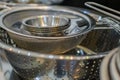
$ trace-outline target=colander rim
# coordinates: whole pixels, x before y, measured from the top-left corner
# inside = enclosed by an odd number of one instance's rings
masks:
[[[102,52],[104,53],[100,52],[99,54],[89,55],[81,56],[67,55],[62,55],[48,54],[35,52],[23,49],[16,47],[14,47],[5,43],[0,41],[0,48],[2,48],[2,49],[10,52],[11,55],[11,51],[13,55],[14,54],[23,55],[33,57],[38,57],[48,59],[52,59],[65,60],[85,60],[94,59],[101,58],[107,55],[108,54],[105,54],[109,52]]]

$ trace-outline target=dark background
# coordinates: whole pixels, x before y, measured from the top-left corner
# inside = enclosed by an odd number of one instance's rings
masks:
[[[118,0],[65,0],[59,5],[63,5],[77,7],[85,7],[84,4],[85,2],[89,1],[93,1],[101,4],[112,8],[120,11],[120,1]]]

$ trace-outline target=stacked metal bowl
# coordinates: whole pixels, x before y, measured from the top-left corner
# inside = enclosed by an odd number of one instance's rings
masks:
[[[101,80],[119,80],[120,78],[120,63],[119,65],[120,61],[120,48],[115,48],[117,49],[112,50],[108,56],[106,56],[102,63],[101,67],[101,71],[100,69],[101,72],[100,71],[101,78]]]
[[[38,6],[20,7],[10,7],[12,8],[5,7],[8,8],[2,11],[1,10],[0,23],[1,27],[0,32],[0,37],[1,39],[0,44],[0,48],[3,49],[6,56],[13,68],[13,71],[21,77],[26,80],[80,80],[98,80],[99,72],[99,68],[102,58],[107,55],[108,51],[119,45],[119,33],[115,30],[114,30],[113,26],[97,28],[95,30],[95,23],[97,23],[97,20],[94,20],[90,15],[88,10],[86,14],[86,10],[81,11],[59,6],[54,6],[36,5]],[[48,26],[48,24],[45,24],[42,33],[45,33],[44,35],[41,35],[41,27],[34,27],[34,25],[38,25],[40,24],[34,24],[31,22],[37,23],[32,20],[40,21],[41,22],[40,26],[44,23],[48,23],[52,21],[54,23],[58,22],[62,24],[57,24],[57,29],[55,25],[50,24],[49,29],[47,29],[47,35],[46,32],[46,25]],[[35,34],[33,33],[39,32],[35,30],[34,29],[38,28],[40,29],[37,29],[40,33],[39,34]],[[34,16],[39,16],[39,19],[36,20]],[[68,24],[70,18],[71,25],[66,24],[66,21]],[[25,24],[25,25],[20,24],[23,20]],[[69,25],[69,28],[63,28],[63,27],[63,25],[68,27]],[[51,36],[51,27],[55,35],[53,32]],[[92,30],[91,34],[87,34]],[[58,28],[58,26],[62,27],[62,28]],[[31,28],[35,28],[32,30],[31,32]],[[51,18],[51,15],[55,15],[53,16]],[[45,15],[46,16],[41,16],[41,15]],[[60,16],[61,17],[56,17],[56,16]],[[67,21],[66,19],[65,17],[67,17]],[[60,33],[60,35],[57,34]],[[112,39],[115,38],[115,40]],[[32,19],[30,20],[27,19]],[[25,21],[27,20],[28,22]]]

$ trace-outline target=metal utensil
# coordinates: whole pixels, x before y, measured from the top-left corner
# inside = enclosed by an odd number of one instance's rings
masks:
[[[9,60],[12,65],[18,74],[23,78],[28,78],[30,79],[34,77],[44,80],[47,78],[48,79],[69,79],[73,80],[77,78],[78,79],[94,79],[98,80],[99,76],[99,72],[100,62],[101,62],[103,57],[106,56],[109,51],[119,45],[119,39],[120,39],[119,35],[115,30],[108,27],[109,28],[97,29],[96,29],[92,31],[86,36],[85,40],[83,40],[82,44],[75,49],[68,52],[63,55],[54,55],[37,53],[37,54],[30,51],[23,50],[16,48],[15,47],[16,45],[10,37],[2,30],[1,33],[2,34],[1,38],[4,43],[7,43],[7,45],[2,43],[1,41],[0,45],[5,51],[5,53]],[[44,65],[41,64],[41,62],[43,62],[46,61]],[[50,66],[48,67],[50,68],[46,69],[48,65]],[[29,71],[28,69],[31,67],[31,68]],[[40,68],[39,71],[37,69]],[[50,70],[54,70],[53,72]],[[14,47],[10,47],[13,46],[15,46]],[[112,39],[114,38],[115,40]],[[89,40],[89,45],[88,43]],[[85,46],[80,46],[83,45]],[[85,49],[88,48],[90,49]],[[49,67],[52,66],[51,68]],[[22,69],[25,68],[27,69]],[[86,41],[87,39],[87,43]],[[104,45],[104,49],[103,47]],[[42,69],[42,73],[41,71]],[[95,42],[97,43],[94,43]],[[12,46],[9,46],[10,45]],[[36,70],[35,68],[36,67]],[[45,71],[46,70],[48,71]],[[55,72],[57,73],[54,73]],[[37,74],[39,75],[36,75]]]
[[[81,79],[91,79],[95,78],[95,76],[98,76],[98,74],[95,74],[94,73],[94,69],[96,73],[97,72],[96,67],[98,70],[102,57],[103,57],[107,54],[98,54],[96,55],[92,53],[89,53],[86,49],[85,53],[84,50],[80,49],[79,47],[70,51],[65,54],[67,55],[55,55],[45,54],[37,53],[20,49],[14,47],[10,47],[15,45],[10,38],[4,39],[5,37],[5,35],[2,39],[3,42],[5,43],[1,42],[0,45],[3,49],[4,47],[5,53],[8,59],[12,65],[15,70],[15,72],[23,78],[32,79],[43,79],[41,80],[50,79],[64,79],[68,80]],[[4,44],[7,43],[8,45]],[[93,76],[92,76],[93,74],[95,75]],[[4,32],[3,34],[5,34]],[[12,46],[9,46],[10,45]],[[13,58],[14,57],[16,58]]]
[[[109,63],[109,69],[110,75],[112,80],[119,80],[120,78],[118,69],[116,65],[116,61],[117,55],[115,52],[114,55],[111,60],[111,63]]]
[[[64,17],[64,18],[59,16],[51,15],[39,15],[41,16],[36,16],[27,18],[22,21],[22,24],[24,25],[22,25],[24,29],[34,35],[43,36],[44,37],[49,36],[53,37],[52,36],[56,37],[55,36],[57,37],[60,36],[64,36],[65,35],[65,31],[70,25],[71,24],[69,19]]]
[[[120,20],[120,12],[116,10],[113,9],[105,6],[94,2],[86,2],[85,5],[90,8],[93,9],[106,15],[116,19],[115,19]],[[107,11],[110,11],[110,12],[107,12]],[[115,14],[113,14],[114,12]],[[116,16],[115,14],[117,14]],[[107,11],[104,10],[107,10]],[[112,13],[111,13],[112,12]]]
[[[119,70],[117,66],[118,65],[120,64],[116,63],[116,59],[119,57],[116,57],[120,54],[120,50],[118,49],[120,49],[118,46],[117,48],[112,50],[110,53],[110,54],[107,55],[103,61],[101,67],[100,72],[101,80],[116,80],[114,79],[119,80],[120,76],[119,75]],[[104,73],[104,74],[103,75],[103,73]]]
[[[120,71],[120,67],[119,63],[120,59],[120,54],[118,54],[116,58],[116,64],[118,71]]]
[[[94,28],[95,23],[94,19],[87,15],[73,10],[62,7],[56,6],[40,6],[34,7],[35,6],[31,7],[22,7],[12,8],[5,11],[1,14],[1,27],[7,31],[9,35],[19,47],[30,50],[38,52],[48,53],[55,54],[59,54],[64,53],[69,50],[72,49],[83,40],[86,34]],[[35,16],[44,15],[42,14],[46,15],[50,15],[50,14],[54,15],[58,15],[60,14],[61,16],[68,15],[66,14],[70,15],[70,16],[66,18],[73,19],[69,17],[71,16],[73,16],[77,18],[77,20],[81,21],[85,20],[87,23],[88,24],[82,27],[82,28],[76,25],[72,24],[70,26],[67,30],[68,35],[57,37],[45,37],[30,35],[25,33],[25,35],[20,28],[22,27],[19,25],[24,18],[27,18],[33,16]],[[58,12],[61,11],[61,13]],[[10,19],[12,18],[13,20]],[[22,15],[23,14],[25,15]]]
[[[10,59],[10,62],[13,66],[16,72],[23,78],[31,79],[36,78],[38,78],[44,80],[47,78],[48,79],[67,79],[65,80],[70,79],[86,79],[93,78],[93,77],[89,75],[91,74],[90,72],[94,69],[92,69],[87,72],[84,71],[89,68],[90,70],[90,67],[88,66],[85,67],[85,65],[92,65],[93,63],[93,67],[98,67],[94,65],[98,65],[97,61],[94,61],[90,55],[91,59],[87,60],[87,59],[89,56],[74,56],[72,55],[78,54],[80,55],[79,51],[80,52],[81,50],[79,48],[71,51],[73,51],[72,53],[70,50],[70,52],[66,54],[66,55],[55,55],[45,54],[37,53],[37,56],[35,52],[32,55],[30,51],[23,50],[16,48],[15,49],[16,45],[12,39],[7,35],[6,31],[2,30],[1,31],[2,35],[1,38],[3,42],[4,42],[3,44],[1,41],[1,48],[6,48],[5,52],[8,59]],[[104,55],[94,55],[93,58],[95,58],[99,60],[98,57],[101,59],[101,57],[105,56],[106,54]],[[77,16],[72,15],[68,14],[64,14],[65,16],[69,16],[69,18],[76,18]],[[4,45],[5,42],[8,45]],[[72,56],[68,55],[67,54],[71,54]],[[26,14],[29,15],[30,12]],[[73,41],[76,42],[76,41],[77,40]],[[10,47],[13,46],[15,46],[14,47]],[[12,50],[14,52],[11,52]],[[62,16],[61,13],[60,15]],[[10,45],[12,46],[7,46]],[[12,58],[15,57],[17,58]],[[11,51],[9,51],[10,49]],[[69,64],[69,68],[68,66]],[[11,54],[12,53],[14,54]],[[84,73],[81,73],[82,72]],[[97,74],[96,75],[97,77]]]
[[[120,33],[120,27],[119,26],[120,26],[120,22],[119,21],[120,21],[120,12],[116,10],[110,8],[105,6],[94,2],[87,2],[85,3],[86,6],[95,10],[97,11],[100,12],[110,17],[105,17],[105,19],[108,19],[104,21],[103,19],[103,22],[108,24],[108,25],[113,26],[113,28],[115,28]],[[115,25],[115,23],[113,22],[114,21],[116,22],[117,19],[117,23],[118,25]],[[106,12],[105,10],[107,10]],[[109,13],[108,11],[110,11]],[[111,18],[111,17],[113,17]],[[112,13],[111,13],[112,12]],[[115,13],[115,14],[114,13]],[[117,15],[116,15],[117,14]]]
[[[0,46],[3,50],[4,49],[6,55],[9,61],[12,65],[16,73],[23,78],[28,79],[35,79],[35,80],[39,79],[44,80],[52,79],[63,80],[61,79],[68,80],[72,80],[79,79],[83,80],[90,79],[94,79],[98,80],[99,76],[99,69],[100,63],[103,57],[106,56],[107,52],[103,53],[97,53],[83,47],[81,48],[85,50],[80,50],[80,46],[62,55],[48,54],[38,52],[40,53],[38,53],[30,51],[30,50],[28,51],[24,49],[22,49],[18,46],[16,44],[12,38],[8,35],[6,31],[2,29],[1,32],[2,35],[0,36],[1,38]],[[17,12],[16,9],[13,15],[12,12],[13,11],[8,11],[4,20],[2,21],[8,26],[12,25],[11,23],[23,20],[23,18],[21,17],[27,18],[27,17],[39,15],[44,13],[45,14],[47,13],[39,10],[38,8],[30,8],[30,10],[29,11],[27,7],[26,9],[22,10],[20,8],[20,12]],[[55,13],[51,11],[49,14],[55,14],[63,16],[66,16],[70,18],[76,18],[80,16],[73,15],[73,10],[71,14],[68,14],[64,13],[64,11],[60,13]],[[109,37],[113,36],[113,38],[116,34],[117,37],[115,37],[117,41],[119,40],[118,36],[119,34],[112,28],[112,30],[105,30],[105,32],[108,32],[111,36],[107,36]],[[107,49],[110,50],[111,48],[115,47],[119,42],[114,42],[117,43],[112,46],[113,45],[114,41],[112,40],[111,42],[111,40],[107,43],[112,45],[108,47],[107,45]],[[96,39],[98,43],[96,44],[99,49],[99,51],[104,49],[101,47],[99,47],[102,44],[99,44],[99,38]],[[105,36],[103,36],[103,33],[97,34],[98,35],[102,35],[103,37],[100,37],[105,39],[105,41],[108,40]],[[78,27],[75,30],[71,25],[70,30],[76,31]],[[13,16],[15,20],[13,21],[9,20],[12,16],[13,19]],[[46,10],[46,8],[49,9],[48,5],[47,7],[43,7],[41,8]],[[74,43],[79,39],[73,39],[75,40],[71,42]],[[57,10],[61,7],[53,7]],[[86,30],[86,26],[81,28],[84,30]],[[29,14],[33,11],[31,10],[36,11],[32,14]],[[88,21],[87,23],[89,23],[89,20],[88,18],[83,19],[85,20],[87,19]],[[14,15],[15,15],[19,18],[16,19]],[[20,14],[24,14],[24,16],[22,15]],[[66,12],[69,13],[69,12],[70,11]],[[4,17],[3,14],[2,17]],[[7,20],[8,22],[8,23],[6,22]],[[105,34],[109,35],[107,33]],[[71,45],[72,44],[68,45],[71,46]],[[103,46],[106,47],[106,45]],[[62,13],[63,15],[60,14]],[[82,17],[81,19],[83,20]],[[20,25],[19,22],[18,24]],[[99,31],[97,32],[99,33]],[[14,36],[16,36],[15,34]],[[25,35],[24,37],[26,37]],[[29,40],[31,40],[30,38]],[[22,44],[24,44],[23,42]],[[63,8],[62,9],[63,11]],[[37,12],[39,13],[36,13]],[[7,15],[8,14],[10,15]],[[18,27],[19,29],[19,26]],[[91,31],[91,28],[90,29]]]
[[[113,55],[114,51],[118,50],[116,48],[115,50],[110,53],[112,54],[107,54],[109,55],[105,58],[104,58],[100,68],[100,80],[110,80],[109,69],[108,70],[109,62],[109,61]]]

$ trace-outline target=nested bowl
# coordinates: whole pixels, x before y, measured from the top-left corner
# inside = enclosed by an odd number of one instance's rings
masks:
[[[100,79],[103,80],[119,80],[120,76],[119,75],[119,65],[118,61],[120,61],[119,59],[120,55],[120,49],[119,51],[120,48],[118,47],[114,49],[109,53],[110,54],[106,56],[103,61],[100,68]]]
[[[1,12],[0,20],[1,24],[1,27],[6,30],[9,35],[17,45],[21,48],[22,48],[33,51],[46,53],[53,54],[59,54],[64,53],[72,49],[78,44],[85,38],[86,34],[94,28],[95,24],[96,23],[94,19],[86,14],[68,8],[56,6],[36,6],[38,7],[33,6],[31,7],[15,7],[7,9]],[[40,16],[42,15],[52,15],[56,16],[63,17],[70,19],[71,23],[68,28],[64,31],[65,35],[61,36],[54,37],[48,36],[49,37],[43,36],[39,36],[33,35],[21,27],[22,25],[22,20],[25,20],[23,19],[28,18],[34,16]],[[78,25],[77,22],[81,23],[81,25]]]
[[[48,9],[51,9],[51,7],[45,6],[42,7],[33,7],[27,8],[29,7],[23,8],[14,8],[3,11],[3,12],[1,16],[1,27],[4,29],[1,29],[1,37],[0,35],[1,40],[0,44],[0,48],[4,49],[6,56],[13,67],[15,72],[20,76],[25,79],[32,80],[30,79],[41,80],[78,80],[76,79],[83,80],[90,80],[94,79],[98,80],[99,76],[99,67],[102,59],[107,53],[108,52],[105,52],[110,50],[117,45],[119,41],[119,37],[118,33],[113,30],[115,29],[109,29],[105,30],[101,29],[103,33],[99,32],[99,31],[94,33],[85,35],[87,33],[93,29],[94,27],[92,22],[90,21],[94,20],[83,14],[69,10],[66,10],[64,13],[63,7],[54,7],[55,12],[52,8],[48,13]],[[29,34],[22,35],[24,34],[22,34],[18,25],[21,25],[21,20],[28,17],[33,16],[42,15],[40,14],[44,14],[49,15],[47,14],[66,16],[72,19],[80,18],[77,20],[80,24],[81,20],[83,20],[87,21],[87,26],[80,26],[74,29],[73,28],[74,26],[71,25],[70,30],[72,27],[72,30],[76,32],[78,31],[77,35],[73,32],[74,36],[70,36],[70,35],[62,37],[48,37],[50,38],[43,37],[37,38],[28,36]],[[53,54],[49,54],[43,53],[43,52],[52,47],[51,46],[48,48],[47,46],[49,45],[54,45],[52,48],[53,48],[55,52],[56,50],[62,48],[61,50],[63,50],[64,54],[58,54],[60,55]],[[87,43],[83,41],[86,47],[88,44],[90,48],[95,49],[95,51],[93,51],[87,48],[80,45],[76,47],[84,38],[86,39],[93,40],[90,42],[89,40]],[[17,28],[15,24],[16,29],[10,27],[15,23],[17,23]],[[39,47],[43,44],[44,45],[46,44],[42,42],[44,41],[47,42],[46,46],[44,47]],[[101,41],[100,45],[99,43],[100,40],[106,41],[108,45],[107,45]],[[31,43],[27,48],[25,48],[25,45]],[[37,43],[42,44],[39,46],[35,46],[39,44]],[[33,50],[31,49],[36,49],[40,51]],[[114,37],[116,40],[112,41]],[[65,46],[70,48],[66,49]],[[58,12],[60,9],[62,12]],[[28,47],[32,47],[29,50]],[[50,53],[50,50],[48,50],[48,53]],[[97,49],[99,52],[95,52]],[[113,46],[113,43],[117,43],[115,44]],[[64,50],[68,50],[66,51],[64,53]],[[100,51],[104,51],[100,53],[99,53]],[[51,42],[54,42],[54,44],[53,43],[51,44]],[[44,51],[42,52],[43,49],[45,49]],[[92,42],[95,41],[94,44]],[[60,52],[56,52],[54,53],[58,53]],[[35,38],[32,40],[30,39]],[[72,48],[69,47],[73,46],[72,47]],[[78,15],[73,15],[76,14]],[[77,30],[80,29],[79,31]],[[48,40],[49,39],[50,39],[52,40]],[[99,48],[94,48],[97,47]]]

